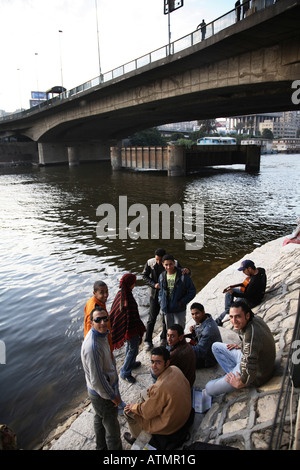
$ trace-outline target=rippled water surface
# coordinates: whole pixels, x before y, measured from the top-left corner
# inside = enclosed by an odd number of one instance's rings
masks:
[[[1,215],[0,260],[0,286],[1,300],[0,323],[0,340],[6,345],[6,364],[0,364],[0,422],[9,425],[17,434],[19,446],[31,449],[45,437],[61,413],[78,402],[86,391],[80,359],[80,349],[83,336],[84,305],[92,293],[94,280],[102,279],[108,284],[110,293],[108,305],[112,302],[122,273],[130,271],[137,274],[139,279],[134,294],[139,304],[142,318],[146,320],[148,292],[141,279],[141,272],[146,261],[158,247],[164,247],[178,258],[182,264],[191,268],[197,290],[201,289],[214,275],[263,243],[289,233],[295,228],[296,217],[300,215],[299,198],[299,183],[300,155],[262,156],[260,173],[254,175],[245,173],[243,167],[238,167],[207,170],[203,174],[180,178],[170,178],[161,174],[112,172],[109,163],[90,164],[77,167],[21,168],[0,169],[0,211]],[[96,227],[100,219],[95,212],[100,204],[109,203],[118,211],[120,194],[128,197],[128,207],[135,203],[143,204],[150,212],[152,204],[185,204],[204,205],[204,247],[196,251],[186,251],[184,240],[159,240],[144,239],[102,240],[96,237]]]

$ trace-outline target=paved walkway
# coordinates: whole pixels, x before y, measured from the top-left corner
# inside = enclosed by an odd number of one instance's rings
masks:
[[[282,375],[293,331],[297,310],[300,285],[300,245],[290,244],[282,248],[282,239],[277,239],[256,249],[250,254],[245,255],[242,259],[252,259],[256,265],[266,268],[268,278],[267,293],[262,304],[254,309],[255,314],[260,315],[268,324],[275,338],[277,355],[275,374],[271,381],[258,389],[253,388],[238,390],[213,400],[212,407],[204,414],[197,414],[188,444],[197,441],[233,446],[244,450],[267,449],[282,380]],[[44,445],[43,449],[60,450],[95,450],[95,441],[93,427],[93,411],[88,402],[51,434]],[[209,313],[215,318],[223,311],[224,301],[223,289],[226,285],[241,282],[241,273],[237,271],[241,260],[222,271],[199,292],[193,301],[201,302]],[[141,392],[152,384],[150,373],[150,355],[142,350],[138,357],[142,365],[136,372],[137,382],[132,385],[120,379],[120,391],[124,402],[136,402]],[[225,374],[219,366],[205,370],[198,370],[195,387],[204,388],[208,380]],[[227,322],[220,329],[224,343],[238,341],[238,336]],[[124,450],[142,449],[149,440],[148,433],[142,433],[132,448],[124,441]],[[295,426],[300,389],[294,389],[292,408],[292,420]],[[121,434],[128,430],[124,417],[120,416]],[[194,322],[188,312],[186,330]],[[288,428],[284,437],[284,444],[289,445]],[[288,411],[287,420],[291,420]]]

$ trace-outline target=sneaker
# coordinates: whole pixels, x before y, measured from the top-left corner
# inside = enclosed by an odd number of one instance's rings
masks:
[[[123,436],[126,441],[131,445],[133,445],[136,440],[134,437],[133,438],[129,432],[125,432]]]
[[[122,377],[120,377],[124,380],[128,381],[128,382],[133,384],[134,383],[136,382],[136,378],[131,375],[130,376]]]
[[[133,366],[132,369],[136,369],[140,367],[141,366],[141,362],[140,361],[136,361]]]

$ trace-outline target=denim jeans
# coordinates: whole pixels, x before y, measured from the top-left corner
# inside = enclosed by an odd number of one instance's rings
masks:
[[[229,313],[230,306],[234,299],[234,297],[237,297],[238,299],[239,294],[241,291],[242,290],[238,287],[239,288],[234,288],[232,289],[233,293],[227,292],[225,295],[225,309],[223,313],[216,319],[218,325],[221,321],[222,323],[223,318]]]
[[[90,399],[95,412],[94,421],[94,428],[96,440],[96,450],[122,450],[122,444],[120,436],[120,428],[118,418],[118,407],[115,406],[111,400],[104,399],[98,395],[87,393]]]
[[[120,371],[120,374],[121,378],[129,377],[134,367],[139,350],[140,336],[138,335],[132,338],[126,342],[126,346],[124,363]]]
[[[231,350],[227,349],[227,345],[219,342],[215,342],[212,346],[212,351],[217,361],[222,368],[226,373],[231,372],[235,373],[238,372],[240,373],[240,365],[242,354],[241,349],[233,349]],[[218,379],[212,380],[207,383],[205,388],[207,393],[212,396],[215,396],[235,390],[236,389],[225,380],[226,375]]]
[[[186,310],[183,310],[185,311],[174,313],[167,313],[164,315],[165,317],[166,328],[167,330],[172,326],[175,324],[179,324],[181,325],[183,329],[185,329],[186,317]]]

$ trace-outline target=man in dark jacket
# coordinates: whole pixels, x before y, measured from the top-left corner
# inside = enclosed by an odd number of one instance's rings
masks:
[[[196,374],[196,357],[193,351],[192,347],[186,340],[184,336],[184,331],[181,325],[175,324],[169,328],[167,332],[167,336],[168,348],[170,352],[170,364],[178,367],[183,373],[188,380],[192,388],[195,380]]]
[[[225,316],[225,315],[229,313],[230,306],[235,297],[239,299],[243,299],[248,305],[251,310],[262,302],[265,292],[267,280],[265,269],[260,267],[256,268],[254,262],[250,260],[244,260],[238,270],[243,272],[246,276],[245,282],[235,286],[230,286],[222,292],[226,292],[225,299],[225,311],[215,320],[220,327]]]
[[[142,275],[144,281],[150,288],[150,305],[146,328],[146,333],[144,343],[147,350],[151,350],[153,347],[152,340],[155,324],[160,311],[160,305],[158,300],[159,284],[158,280],[160,275],[165,269],[162,263],[162,259],[166,252],[163,248],[158,248],[155,252],[155,257],[147,260]],[[167,342],[166,333],[167,332],[164,317],[162,315],[162,331],[160,335],[161,343],[162,345],[166,346]],[[191,271],[187,268],[181,268],[180,263],[175,259],[175,266],[182,270],[183,274]]]
[[[199,368],[211,367],[217,364],[216,359],[212,352],[212,346],[214,342],[222,342],[222,340],[219,329],[215,321],[210,314],[206,313],[202,304],[198,303],[193,303],[190,308],[192,316],[196,323],[190,327],[191,334],[185,336],[190,336],[194,345],[192,346],[196,359],[196,367]]]
[[[187,274],[183,274],[176,266],[174,257],[171,255],[165,255],[163,258],[163,265],[166,270],[160,274],[159,281],[159,292],[158,297],[162,313],[164,314],[167,328],[171,327],[174,324],[180,324],[184,330],[185,326],[186,316],[186,305],[196,296],[196,289],[189,275]]]

